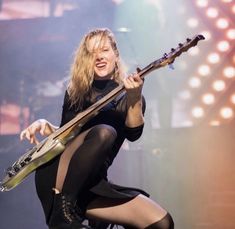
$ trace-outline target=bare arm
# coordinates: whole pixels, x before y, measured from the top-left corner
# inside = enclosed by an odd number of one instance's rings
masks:
[[[132,127],[136,127],[144,124],[144,119],[142,109],[142,93],[143,81],[137,73],[131,75],[124,79],[124,85],[126,89],[127,93],[127,107],[128,107],[126,120],[125,121],[126,126],[132,128]]]

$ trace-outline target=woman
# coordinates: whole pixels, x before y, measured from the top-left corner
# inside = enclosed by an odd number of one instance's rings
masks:
[[[82,223],[85,218],[123,225],[132,228],[151,228],[170,229],[174,228],[172,219],[169,213],[154,202],[148,198],[148,194],[141,190],[133,188],[123,187],[109,183],[107,179],[107,171],[118,152],[125,138],[133,142],[141,136],[144,124],[143,114],[145,109],[145,102],[141,94],[143,81],[137,73],[124,77],[116,42],[111,31],[107,29],[96,29],[87,34],[83,39],[75,54],[74,62],[71,68],[71,78],[64,99],[61,126],[68,122],[78,113],[84,110],[123,82],[126,92],[104,107],[99,114],[86,123],[79,134],[67,145],[63,153],[37,169],[35,178],[37,191],[45,213],[47,223],[50,229],[65,229],[90,228]],[[58,128],[45,120],[37,120],[21,133],[21,139],[27,138],[32,143],[38,143],[34,133],[39,132],[43,135],[49,135]]]

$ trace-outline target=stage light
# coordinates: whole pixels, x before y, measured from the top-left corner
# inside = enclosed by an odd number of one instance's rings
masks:
[[[235,29],[229,29],[227,32],[227,37],[232,40],[235,39]]]
[[[202,96],[202,100],[204,104],[209,105],[213,104],[215,102],[215,98],[213,94],[209,93],[206,94]]]
[[[218,28],[222,29],[226,29],[229,25],[229,24],[228,20],[224,18],[221,18],[217,20],[216,24]]]
[[[201,85],[201,80],[197,77],[192,77],[189,81],[189,86],[192,88],[199,88]]]
[[[195,47],[189,49],[188,51],[189,55],[194,56],[198,55],[199,53],[199,49],[196,45]]]
[[[222,0],[222,2],[226,3],[230,3],[234,0]]]
[[[231,66],[227,67],[223,70],[224,77],[225,76],[227,78],[234,78],[235,76],[235,67]]]
[[[216,8],[211,7],[209,8],[208,9],[206,13],[208,17],[212,18],[216,18],[217,17],[219,13],[218,14],[218,9]]]
[[[232,7],[232,12],[235,13],[235,3]]]
[[[220,112],[220,116],[221,114],[222,118],[226,119],[229,119],[233,117],[234,113],[232,109],[233,108],[227,107],[223,107],[225,108],[221,108]]]
[[[187,25],[192,28],[193,28],[197,27],[199,23],[197,19],[195,18],[190,18],[189,20],[188,18]]]
[[[197,6],[203,8],[208,6],[208,0],[197,0],[196,2]]]
[[[193,117],[198,118],[202,118],[203,117],[205,113],[202,107],[195,107],[192,109],[192,113]]]
[[[230,100],[234,105],[235,103],[235,94],[233,94],[232,96],[231,94]]]
[[[220,41],[217,45],[217,49],[222,52],[225,52],[229,50],[230,46],[229,42],[224,40],[225,41]]]
[[[221,123],[217,120],[212,120],[210,123],[211,126],[219,126],[220,124]]]
[[[212,86],[214,90],[219,92],[224,90],[226,86],[224,81],[222,80],[218,80],[214,82]]]
[[[220,61],[220,57],[219,54],[215,53],[211,53],[208,57],[208,60],[211,64],[215,64],[219,62]]]
[[[199,34],[202,34],[205,38],[206,41],[210,40],[212,36],[210,31],[203,31]]]
[[[206,76],[210,74],[210,70],[211,71],[209,66],[207,65],[201,65],[200,67],[199,65],[198,72],[201,76]]]

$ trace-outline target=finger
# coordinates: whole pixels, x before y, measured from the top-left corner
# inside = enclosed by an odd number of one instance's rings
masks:
[[[45,135],[45,131],[47,126],[47,122],[46,124],[45,122],[41,124],[41,127],[40,134],[44,136]]]
[[[20,134],[20,140],[23,140],[25,137],[25,130],[23,130]]]

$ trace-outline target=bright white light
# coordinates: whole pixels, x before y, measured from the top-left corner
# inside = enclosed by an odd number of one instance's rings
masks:
[[[191,48],[188,50],[189,55],[194,56],[198,55],[199,53],[199,48],[196,46]]]
[[[213,89],[219,92],[219,91],[223,91],[225,89],[225,85],[226,86],[224,81],[222,80],[218,80],[214,82],[213,85]]]
[[[235,13],[235,3],[232,7],[232,12]]]
[[[197,0],[196,2],[197,6],[202,8],[207,7],[208,3],[208,0]]]
[[[220,122],[218,120],[214,120],[210,122],[210,125],[213,126],[219,126],[220,124]]]
[[[211,35],[210,31],[203,31],[199,34],[202,34],[205,38],[206,41],[211,39],[212,35]]]
[[[233,104],[235,104],[235,94],[233,94],[230,99]]]
[[[199,88],[201,85],[201,80],[197,77],[192,77],[189,81],[189,86],[193,88]]]
[[[216,24],[218,28],[222,29],[226,29],[229,25],[229,24],[228,20],[224,18],[221,18],[217,20]]]
[[[229,50],[230,46],[229,42],[225,40],[224,41],[220,41],[217,45],[217,49],[222,52],[225,52]]]
[[[209,7],[211,8],[208,8],[207,12],[207,16],[211,18],[216,18],[217,17],[219,13],[218,14],[218,9],[213,7]]]
[[[223,72],[224,76],[227,78],[234,78],[235,76],[235,67],[229,66],[230,67],[226,67]]]
[[[215,102],[215,98],[213,94],[209,93],[208,93],[204,95],[203,95],[202,99],[203,103],[207,104],[205,105],[210,105],[214,103]]]
[[[192,109],[192,113],[193,117],[198,118],[202,118],[203,117],[205,113],[202,107],[195,107]]]
[[[215,64],[219,62],[220,61],[220,57],[219,54],[215,53],[211,53],[208,57],[208,60],[211,64]]]
[[[184,90],[184,91],[179,92],[178,97],[179,95],[179,99],[180,98],[183,100],[187,100],[191,98],[191,94],[190,93],[188,90]]]
[[[222,0],[222,2],[227,3],[229,3],[233,1],[234,0]]]
[[[198,20],[199,19],[194,18],[190,18],[189,20],[188,18],[187,25],[192,28],[193,28],[197,27],[199,23]]]
[[[200,67],[199,65],[198,72],[201,76],[206,76],[210,74],[210,67],[207,65],[201,65]]]
[[[227,32],[227,37],[232,40],[234,40],[235,38],[235,29],[229,29]]]
[[[233,108],[227,107],[222,108],[220,111],[220,115],[223,117],[221,118],[228,119],[232,118],[234,113],[232,109]]]

